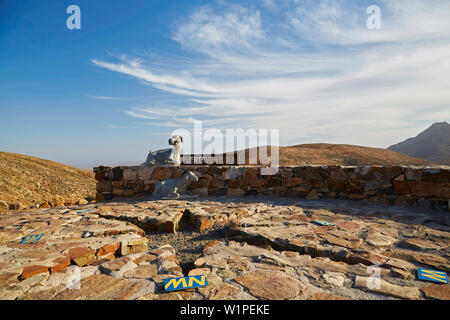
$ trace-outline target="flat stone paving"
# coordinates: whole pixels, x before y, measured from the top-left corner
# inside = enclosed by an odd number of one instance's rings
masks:
[[[21,212],[10,212],[0,215],[0,299],[235,299],[294,299],[324,300],[347,299],[450,299],[450,285],[417,280],[417,268],[421,267],[450,272],[450,214],[400,207],[389,207],[368,203],[339,200],[301,200],[289,198],[239,197],[209,197],[186,200],[116,199],[112,201],[65,208],[38,209]],[[163,282],[165,278],[206,274],[209,285],[203,288],[164,292]],[[79,289],[70,286],[75,265],[82,272]],[[36,243],[20,243],[25,236],[44,234]],[[332,225],[321,225],[317,222],[325,222]]]

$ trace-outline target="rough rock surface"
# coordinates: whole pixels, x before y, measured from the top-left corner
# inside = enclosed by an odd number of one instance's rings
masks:
[[[38,209],[0,215],[0,299],[299,299],[322,300],[357,299],[449,299],[448,286],[417,280],[417,267],[423,267],[450,272],[450,216],[440,213],[340,200],[303,200],[284,198],[244,197],[211,197],[199,200],[157,200],[134,199],[76,206],[65,209]],[[188,275],[206,275],[209,285],[201,288],[164,293],[163,279]],[[79,290],[70,286],[73,267],[80,271]],[[45,234],[37,243],[20,243],[23,237],[37,234]],[[314,221],[328,221],[335,226],[321,226]]]

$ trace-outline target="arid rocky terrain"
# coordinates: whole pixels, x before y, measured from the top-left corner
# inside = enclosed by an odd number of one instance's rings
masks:
[[[96,186],[94,175],[91,170],[85,170],[76,168],[59,163],[30,156],[0,151],[0,211],[30,208],[69,205],[88,202],[95,198]],[[291,165],[412,165],[422,166],[430,163],[428,161],[409,157],[395,152],[382,149],[345,145],[319,144],[307,144],[280,148],[280,165],[284,166]]]
[[[213,197],[184,200],[154,200],[150,198],[118,199],[112,201],[59,208],[37,209],[3,213],[0,218],[0,299],[259,299],[307,299],[311,300],[350,299],[450,299],[450,286],[417,280],[417,268],[421,267],[450,272],[450,218],[448,214],[403,207],[395,207],[343,200],[306,200],[249,196],[251,197]],[[208,287],[164,293],[163,278],[200,274],[207,275]],[[68,286],[68,267],[74,265],[81,267],[81,281],[79,290]],[[23,237],[36,234],[45,234],[37,243],[19,243]],[[331,226],[318,225],[315,221],[324,221],[335,224]]]
[[[95,195],[95,182],[93,173],[89,170],[82,170],[55,162],[25,155],[4,152],[0,152],[0,210],[15,209],[23,209],[27,207],[39,207],[60,206],[66,204],[75,204],[81,201],[83,203],[87,197]]]

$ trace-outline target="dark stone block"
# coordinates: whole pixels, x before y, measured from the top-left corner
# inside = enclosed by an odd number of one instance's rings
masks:
[[[243,195],[248,196],[257,196],[258,194],[257,190],[251,189],[249,190],[245,190],[245,194]]]
[[[226,196],[227,194],[227,188],[217,188],[217,192],[218,196]]]
[[[106,201],[107,200],[112,200],[114,198],[114,194],[110,193],[103,193],[103,195]]]
[[[429,170],[424,170],[422,173],[422,181],[427,182],[450,183],[450,170],[438,169],[427,169]]]
[[[341,192],[345,190],[345,186],[346,184],[344,180],[339,180],[330,178],[328,179],[327,180],[327,185],[330,191],[334,191]]]
[[[120,167],[114,167],[110,172],[109,174],[110,180],[115,181],[119,181],[123,179],[123,169]]]
[[[282,180],[280,177],[271,176],[267,176],[267,187],[278,187],[283,185]]]
[[[95,180],[100,181],[106,180],[105,179],[105,173],[101,171],[100,172],[96,172],[95,175]]]

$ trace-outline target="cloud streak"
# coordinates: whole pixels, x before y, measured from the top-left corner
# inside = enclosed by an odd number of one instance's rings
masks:
[[[133,100],[133,98],[124,98],[108,96],[102,96],[92,95],[86,94],[86,96],[87,96],[94,99],[101,100],[107,100],[122,101],[126,101]]]

